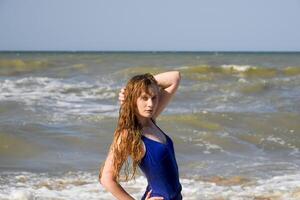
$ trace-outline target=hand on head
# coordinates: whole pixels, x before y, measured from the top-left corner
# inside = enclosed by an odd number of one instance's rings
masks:
[[[119,101],[121,105],[124,103],[125,99],[125,92],[126,88],[124,87],[122,88],[121,89],[119,93]]]

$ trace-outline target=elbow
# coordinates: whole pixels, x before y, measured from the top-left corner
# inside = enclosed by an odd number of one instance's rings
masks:
[[[177,77],[179,83],[181,80],[181,74],[178,70],[177,73]]]
[[[178,71],[174,71],[174,81],[178,86],[181,80],[181,73]]]
[[[104,187],[106,188],[107,184],[108,184],[108,180],[106,178],[102,176],[99,180],[100,184]]]
[[[102,177],[98,179],[100,184],[103,186],[104,186],[104,181],[103,177]]]
[[[108,189],[110,185],[114,182],[116,182],[112,179],[107,177],[102,176],[99,180],[100,183],[103,187],[107,189],[107,187]]]

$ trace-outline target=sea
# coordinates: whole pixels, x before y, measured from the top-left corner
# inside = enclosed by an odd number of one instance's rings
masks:
[[[113,200],[114,198],[98,181],[99,168],[105,159],[116,127],[120,105],[117,97],[120,90],[132,76],[149,72],[153,74],[174,70],[181,71],[181,83],[173,100],[158,118],[157,123],[163,131],[171,137],[174,143],[184,200],[300,200],[300,52],[295,52],[0,52],[0,200]],[[136,199],[140,199],[145,191],[148,182],[140,171],[134,180],[119,183]]]

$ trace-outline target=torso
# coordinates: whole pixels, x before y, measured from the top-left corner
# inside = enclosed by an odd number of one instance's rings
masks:
[[[181,191],[182,187],[179,181],[179,175],[177,163],[176,161],[173,143],[170,137],[166,134],[152,121],[152,122],[148,129],[143,129],[142,134],[142,138],[141,140],[144,147],[144,150],[141,161],[139,164],[140,169],[142,170],[147,179],[148,185],[144,194],[142,200],[146,199],[146,196],[149,191],[152,190],[151,197],[160,196],[167,200],[182,200]]]
[[[152,118],[151,120],[152,122],[152,126],[148,128],[143,129],[142,131],[142,135],[147,138],[154,141],[164,144],[166,144],[167,140],[166,136],[162,132],[157,126],[156,124],[155,126],[155,122]],[[142,140],[143,148],[144,152],[143,153],[143,157],[146,151],[146,148],[144,143]]]

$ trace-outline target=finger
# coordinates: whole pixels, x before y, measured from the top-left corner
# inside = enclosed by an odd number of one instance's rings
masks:
[[[119,94],[119,99],[124,99],[125,98],[124,94]]]
[[[150,198],[150,195],[152,191],[151,189],[147,194],[146,197],[146,199]]]
[[[148,200],[163,200],[165,198],[161,197],[153,197]]]
[[[124,99],[119,99],[120,104],[121,103],[124,102]]]
[[[119,99],[122,100],[126,99],[123,97],[125,96],[120,96],[119,94]]]
[[[125,99],[125,96],[123,95],[119,95],[120,100],[121,99]]]

